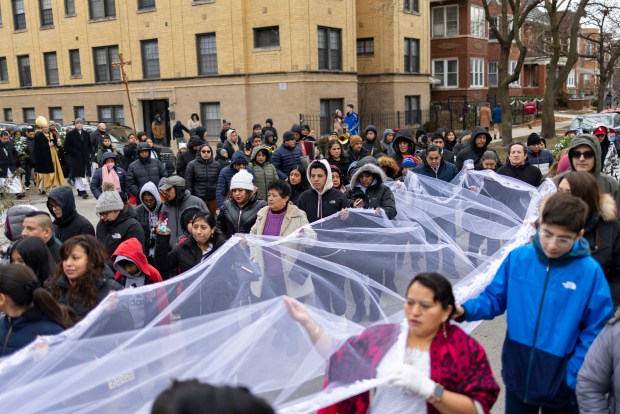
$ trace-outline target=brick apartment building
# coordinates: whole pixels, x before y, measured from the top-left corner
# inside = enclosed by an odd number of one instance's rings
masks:
[[[321,114],[321,124],[330,125],[333,111],[352,101],[359,108],[362,96],[367,110],[414,112],[430,104],[430,73],[429,4],[423,1],[317,0],[305,2],[294,0],[0,0],[0,103],[5,121],[32,122],[38,114],[66,124],[76,117],[130,125],[129,106],[119,68],[114,65],[120,52],[131,65],[125,66],[137,130],[148,129],[155,113],[163,113],[169,121],[185,121],[196,111],[211,135],[219,134],[222,119],[230,119],[244,138],[254,123],[273,117],[276,128],[287,129],[304,113]]]

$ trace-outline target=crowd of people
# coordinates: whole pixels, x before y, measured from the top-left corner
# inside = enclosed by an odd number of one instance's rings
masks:
[[[612,340],[617,326],[613,319],[588,353],[590,347],[620,301],[620,229],[617,206],[620,201],[619,165],[616,147],[604,126],[573,138],[567,150],[555,159],[539,135],[532,132],[525,143],[511,143],[506,160],[500,160],[487,127],[477,127],[463,136],[441,128],[430,134],[425,129],[379,129],[368,124],[360,135],[359,118],[349,104],[345,115],[337,110],[328,143],[322,145],[309,125],[296,124],[279,136],[271,118],[254,126],[245,143],[229,121],[224,120],[218,143],[212,147],[196,113],[185,126],[177,121],[173,135],[179,142],[175,173],[170,174],[153,144],[162,145],[161,118],[155,119],[152,138],[141,132],[131,136],[121,152],[114,147],[103,123],[91,135],[85,132],[80,118],[62,144],[54,127],[40,116],[35,126],[26,128],[24,154],[16,150],[13,133],[0,133],[0,178],[13,181],[19,168],[24,170],[24,181],[15,193],[20,199],[33,182],[47,201],[48,212],[16,205],[7,212],[7,236],[12,242],[0,280],[0,309],[5,315],[0,325],[1,356],[9,355],[42,335],[56,334],[78,322],[112,292],[161,282],[185,272],[210,257],[234,235],[287,236],[303,228],[305,237],[317,238],[309,225],[337,213],[342,221],[349,221],[350,209],[367,209],[387,221],[397,217],[397,204],[389,182],[399,183],[414,173],[450,183],[462,169],[494,172],[537,187],[545,178],[553,178],[559,190],[540,208],[540,221],[532,242],[510,253],[485,291],[478,297],[457,306],[448,280],[434,272],[416,276],[406,289],[405,323],[373,326],[347,343],[373,361],[369,376],[391,375],[390,386],[381,386],[370,400],[365,394],[327,409],[323,412],[397,412],[414,407],[431,412],[489,412],[499,391],[482,347],[449,321],[490,319],[510,309],[502,375],[507,389],[507,413],[550,412],[577,413],[580,405],[601,405],[613,382],[614,372],[598,368],[609,363],[611,347],[601,344]],[[261,273],[270,276],[262,287],[263,298],[291,294],[285,286],[294,257],[277,262],[252,253]],[[355,307],[352,320],[375,322],[381,318],[376,301],[366,308],[364,292],[351,284]],[[337,315],[344,315],[347,306],[329,293],[345,289],[335,276],[330,290],[315,286],[316,297]],[[313,341],[319,341],[320,330],[300,303],[285,299],[291,316],[305,327]],[[77,211],[75,197],[89,198],[89,191],[96,199],[96,225]],[[382,285],[394,287],[394,277],[379,266],[368,266],[365,276]],[[142,327],[148,305],[138,303],[130,311],[132,328]],[[347,380],[347,364],[330,369],[326,383]],[[331,361],[351,361],[344,346]],[[314,246],[310,253],[321,257],[327,251]]]

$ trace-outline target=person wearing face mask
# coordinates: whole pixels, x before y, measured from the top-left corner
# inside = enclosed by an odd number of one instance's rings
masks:
[[[212,148],[207,144],[202,144],[197,152],[196,158],[188,164],[185,173],[185,177],[186,187],[192,195],[202,199],[206,204],[211,214],[215,215],[217,208],[216,190],[218,178],[222,168],[221,164],[215,159]]]
[[[168,176],[165,164],[155,159],[151,158],[151,149],[147,143],[140,143],[137,148],[138,154],[138,159],[131,164],[127,173],[127,190],[132,197],[138,198],[140,190],[148,181],[158,185],[161,179]]]
[[[102,155],[102,166],[103,167],[96,169],[90,182],[90,189],[96,199],[100,197],[102,193],[102,186],[104,182],[112,182],[123,200],[127,200],[126,175],[125,170],[116,164],[116,156],[112,152],[108,152]]]
[[[37,176],[37,186],[42,194],[46,194],[51,188],[63,185],[65,181],[58,153],[60,147],[59,143],[50,132],[47,120],[43,117],[39,116],[36,121],[37,126],[41,129],[35,135],[35,153]]]
[[[97,225],[96,232],[97,239],[105,246],[109,255],[113,254],[117,247],[125,240],[136,237],[143,246],[145,237],[142,227],[138,222],[134,210],[130,207],[126,208],[124,203],[112,183],[104,182],[103,187],[103,192],[97,201],[95,211],[100,220]]]

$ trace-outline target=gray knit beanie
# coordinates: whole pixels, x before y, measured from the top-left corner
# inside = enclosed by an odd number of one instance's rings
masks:
[[[112,191],[104,191],[101,195],[97,201],[95,209],[96,213],[97,214],[114,211],[120,211],[124,209],[124,204],[118,192],[114,190]]]

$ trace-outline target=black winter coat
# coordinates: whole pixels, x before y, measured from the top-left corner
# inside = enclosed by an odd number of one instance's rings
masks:
[[[140,190],[145,183],[152,182],[157,186],[159,185],[159,181],[164,177],[168,177],[168,173],[165,164],[152,158],[147,158],[146,160],[138,159],[131,164],[127,173],[127,191],[132,195],[138,198]]]
[[[5,315],[0,319],[0,346],[2,346],[0,353],[1,357],[7,356],[23,348],[34,341],[38,336],[55,335],[63,331],[63,327],[48,319],[38,307],[33,307],[24,312],[21,316],[12,318]]]
[[[93,151],[89,134],[85,131],[83,129],[80,131],[75,128],[65,135],[66,136],[63,148],[66,155],[67,162],[72,169],[73,175],[76,177],[85,177],[90,175],[90,155]]]
[[[330,165],[333,165],[337,166],[342,173],[345,177],[345,178],[348,177],[348,169],[351,163],[351,159],[347,156],[342,155],[339,161],[337,161],[330,157],[326,157],[326,159]],[[346,184],[348,183],[348,179],[346,179],[344,183],[342,184]]]
[[[227,241],[220,231],[217,228],[213,236],[213,247],[211,251],[203,256],[202,252],[192,237],[190,236],[180,244],[176,246],[170,251],[168,251],[170,240],[170,235],[165,235],[157,234],[156,248],[155,253],[155,266],[165,280],[172,275],[180,274],[190,269],[211,255],[221,246]]]
[[[351,207],[358,198],[363,199],[363,208],[370,209],[382,208],[390,220],[394,218],[397,213],[395,199],[391,189],[384,184],[386,177],[382,169],[376,165],[368,163],[358,169],[351,179],[350,189],[345,194],[349,200]],[[375,182],[366,189],[365,194],[361,189],[357,187],[358,179],[359,175],[364,172],[373,174],[375,177]]]
[[[185,172],[186,187],[190,192],[193,195],[207,201],[216,199],[216,188],[219,175],[222,168],[220,163],[214,160],[214,156],[206,162],[199,154],[197,158],[189,163]]]
[[[90,235],[95,236],[95,229],[89,220],[77,213],[75,199],[71,187],[65,186],[53,188],[48,197],[48,209],[54,218],[54,211],[49,207],[49,200],[53,200],[61,206],[63,215],[60,219],[54,219],[54,235],[63,242],[76,235]]]
[[[20,164],[19,154],[16,149],[12,142],[9,142],[5,145],[0,144],[0,178],[8,178],[8,170],[11,170],[12,173],[15,173]]]
[[[298,207],[305,212],[309,223],[312,223],[322,218],[327,217],[338,212],[344,208],[349,207],[349,202],[345,194],[338,190],[331,188],[321,195],[321,213],[319,218],[318,205],[319,193],[312,188],[305,191],[299,196],[297,203]]]
[[[526,161],[524,165],[517,165],[507,164],[498,169],[497,172],[498,174],[518,179],[519,180],[531,185],[535,187],[539,186],[542,180],[542,175],[540,169],[532,165],[527,161]]]
[[[240,209],[236,201],[232,200],[226,200],[217,217],[217,226],[227,239],[237,233],[241,233],[248,234],[255,223],[257,219],[257,214],[259,210],[267,205],[266,201],[258,199],[258,193],[256,190],[251,196],[247,204]]]
[[[490,150],[494,152],[496,151],[488,147],[492,139],[489,133],[483,127],[476,127],[471,134],[472,138],[469,144],[462,147],[456,156],[455,164],[458,171],[462,169],[465,161],[471,159],[474,163],[474,167],[478,164],[485,151]],[[475,143],[475,138],[483,133],[486,138],[486,143],[482,148],[478,148]],[[499,164],[499,157],[496,157]]]
[[[50,133],[51,141],[40,131],[38,131],[35,136],[35,150],[36,168],[37,172],[45,174],[54,173],[54,164],[52,158],[51,151],[58,151],[57,142]],[[48,145],[53,141],[53,146]]]
[[[179,156],[177,158],[176,167],[176,171],[177,175],[181,177],[185,177],[187,165],[197,157],[197,151],[193,150],[192,148],[197,145],[200,146],[205,143],[202,139],[197,136],[191,136],[187,144],[187,151]],[[212,152],[212,157],[216,156]]]
[[[135,144],[128,144],[124,146],[123,145],[122,151],[124,158],[124,162],[123,167],[126,171],[131,163],[137,159],[137,144],[133,143]]]
[[[60,297],[56,297],[56,300],[61,304],[68,306],[73,309],[78,316],[81,317],[85,316],[90,310],[86,305],[83,299],[78,298],[78,300],[71,302],[69,300],[69,292],[70,286],[68,278],[63,274],[60,279],[52,283],[49,287],[51,291],[56,285],[60,291]],[[103,275],[98,278],[96,282],[97,292],[97,303],[100,303],[112,291],[122,290],[122,286],[113,279],[113,272],[106,268]]]
[[[136,214],[132,208],[127,208],[122,211],[117,219],[112,222],[105,222],[101,221],[97,224],[96,235],[98,240],[104,244],[109,254],[112,255],[116,249],[122,242],[131,238],[136,238],[143,247],[145,238],[143,228],[137,220]]]

